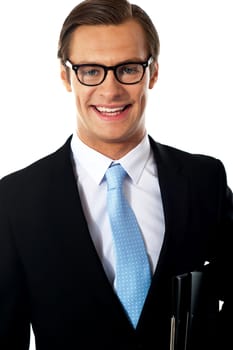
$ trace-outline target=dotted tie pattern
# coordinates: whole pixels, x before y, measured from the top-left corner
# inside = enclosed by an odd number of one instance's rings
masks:
[[[106,172],[107,188],[108,186],[107,200],[108,212],[110,220],[112,231],[116,260],[116,292],[134,328],[136,328],[151,282],[151,274],[150,267],[143,239],[136,218],[123,193],[123,183],[124,179],[127,174],[120,164],[113,164]]]

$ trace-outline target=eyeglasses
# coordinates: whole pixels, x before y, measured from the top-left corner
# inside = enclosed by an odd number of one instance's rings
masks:
[[[65,63],[66,66],[70,68],[74,71],[79,82],[84,85],[89,86],[96,86],[101,84],[105,79],[109,70],[113,70],[115,77],[120,83],[128,85],[135,84],[139,83],[142,79],[145,73],[146,68],[152,63],[153,59],[150,55],[148,60],[144,62],[128,62],[120,64],[113,66],[107,66],[96,64],[72,64],[68,59]]]

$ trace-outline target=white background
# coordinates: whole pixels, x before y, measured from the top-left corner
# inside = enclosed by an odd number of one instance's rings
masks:
[[[149,14],[155,23],[161,39],[160,73],[157,85],[149,94],[149,104],[147,110],[147,129],[156,140],[194,153],[204,153],[221,159],[226,167],[229,185],[233,188],[233,170],[232,151],[233,147],[232,128],[233,104],[233,54],[232,35],[233,31],[232,10],[232,0],[137,0],[133,2],[142,6]],[[59,77],[59,64],[56,57],[57,41],[63,21],[71,9],[78,3],[74,0],[39,0],[11,0],[0,3],[0,88],[0,178],[8,173],[25,166],[59,147],[73,131],[75,123],[75,114],[73,97],[65,91]],[[35,349],[33,343],[30,349]]]

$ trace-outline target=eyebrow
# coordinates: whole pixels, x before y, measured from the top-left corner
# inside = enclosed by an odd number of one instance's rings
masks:
[[[139,58],[134,58],[136,57],[128,59],[127,59],[119,62],[113,65],[110,66],[115,66],[123,64],[131,63],[144,62],[148,59],[147,58],[143,60]],[[74,65],[81,65],[85,64],[90,65],[99,65],[108,67],[106,66],[108,65],[101,63],[99,63],[91,61],[90,62],[86,61],[82,61],[78,63],[73,63],[73,61],[71,60],[67,60],[69,61]]]

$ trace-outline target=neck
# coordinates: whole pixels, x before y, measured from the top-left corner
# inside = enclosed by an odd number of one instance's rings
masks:
[[[109,158],[113,160],[117,160],[120,159],[128,153],[138,145],[142,140],[145,135],[145,134],[146,133],[142,134],[140,138],[129,140],[126,141],[128,142],[95,142],[83,139],[78,133],[78,136],[83,143],[84,143],[89,147]]]

